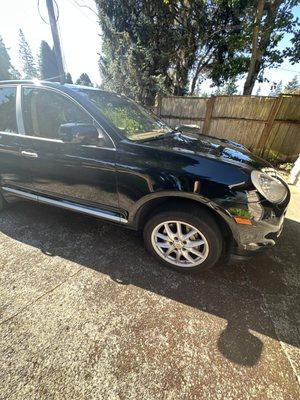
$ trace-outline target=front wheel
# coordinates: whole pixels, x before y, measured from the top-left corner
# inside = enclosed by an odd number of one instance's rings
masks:
[[[211,267],[215,265],[219,259],[222,251],[222,237],[219,229],[214,219],[203,210],[185,211],[175,211],[169,211],[161,212],[155,215],[149,220],[144,229],[144,239],[147,249],[157,258],[167,266],[180,271],[200,271]]]
[[[4,198],[1,193],[0,191],[0,211],[2,211],[6,204],[6,202]]]

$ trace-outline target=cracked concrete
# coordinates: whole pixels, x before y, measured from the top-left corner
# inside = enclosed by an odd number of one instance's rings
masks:
[[[217,268],[197,276],[183,275],[167,270],[146,254],[138,234],[79,215],[52,208],[29,203],[20,203],[4,211],[0,219],[0,400],[49,399],[277,399],[299,399],[300,349],[300,292],[300,188],[292,188],[293,196],[283,233],[279,243],[272,251],[250,261],[226,267],[221,263]]]

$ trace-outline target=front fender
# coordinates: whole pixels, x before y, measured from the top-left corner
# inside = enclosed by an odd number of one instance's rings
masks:
[[[165,204],[169,200],[185,200],[191,202],[197,203],[203,207],[205,207],[218,218],[221,218],[223,222],[227,225],[234,239],[238,242],[239,234],[236,222],[231,214],[226,209],[215,202],[198,194],[185,192],[163,191],[158,191],[160,192],[151,193],[143,197],[136,202],[128,214],[128,225],[136,229],[139,227],[139,222],[146,208],[151,213],[152,210],[161,203]]]

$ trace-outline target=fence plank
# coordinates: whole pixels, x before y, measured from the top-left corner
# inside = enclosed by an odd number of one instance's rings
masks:
[[[196,124],[200,126],[200,131],[205,134],[233,140],[239,142],[257,153],[263,153],[271,158],[291,161],[297,158],[300,148],[300,95],[284,95],[278,98],[266,96],[219,96],[207,98],[165,96],[158,99],[155,112],[172,127],[183,124]]]
[[[272,127],[276,118],[278,112],[280,108],[283,101],[283,97],[281,94],[276,100],[276,101],[273,105],[267,120],[265,127],[261,135],[260,139],[258,143],[258,147],[260,154],[263,154],[267,142],[272,129]]]
[[[213,96],[207,101],[206,106],[206,111],[204,123],[202,132],[204,133],[202,134],[208,134],[209,132],[210,124],[214,106],[216,97]]]

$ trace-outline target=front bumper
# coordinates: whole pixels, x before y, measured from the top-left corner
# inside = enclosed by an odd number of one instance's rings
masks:
[[[273,218],[272,221],[264,221],[254,222],[252,226],[239,226],[239,232],[240,240],[237,251],[238,250],[241,252],[245,251],[248,252],[255,252],[271,247],[275,245],[282,231],[284,222],[285,213],[279,218]]]
[[[283,229],[285,216],[290,198],[289,195],[284,204],[279,205],[275,205],[265,200],[257,202],[249,202],[247,205],[248,218],[252,220],[250,225],[245,225],[236,223],[233,225],[231,224],[232,230],[234,234],[234,242],[230,252],[233,258],[238,259],[245,258],[261,252],[275,245]]]

